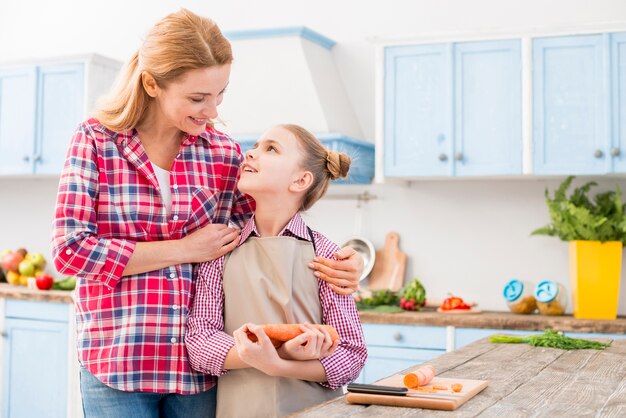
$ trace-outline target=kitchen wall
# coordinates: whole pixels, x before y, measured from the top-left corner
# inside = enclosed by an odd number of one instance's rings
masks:
[[[139,44],[144,33],[158,18],[183,6],[216,19],[224,31],[304,25],[336,41],[333,56],[366,139],[373,142],[375,134],[375,40],[380,39],[437,36],[442,34],[499,31],[524,32],[544,29],[587,28],[620,25],[626,30],[626,3],[622,0],[566,0],[542,1],[456,0],[340,1],[294,2],[286,0],[246,1],[161,1],[157,2],[139,1],[78,2],[73,0],[50,2],[24,0],[0,2],[0,56],[2,61],[95,52],[124,61]],[[535,282],[547,278],[559,281],[568,287],[567,245],[553,238],[529,236],[529,231],[548,222],[543,192],[546,186],[553,189],[561,179],[517,179],[513,180],[439,180],[366,186],[333,187],[329,194],[342,196],[346,199],[325,199],[309,212],[308,220],[340,244],[356,233],[370,239],[380,248],[388,231],[395,230],[401,234],[400,248],[409,255],[406,279],[419,276],[426,285],[429,296],[440,299],[452,292],[478,302],[483,309],[507,309],[501,297],[501,288],[506,280],[515,277]],[[26,246],[30,251],[47,251],[57,178],[0,178],[0,249]],[[618,185],[626,191],[626,180],[598,178],[602,190]],[[377,198],[358,206],[354,196],[366,190]],[[622,284],[620,314],[626,314],[626,283]]]

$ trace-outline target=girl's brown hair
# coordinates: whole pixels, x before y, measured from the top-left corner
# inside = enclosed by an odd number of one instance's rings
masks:
[[[143,88],[142,73],[146,72],[153,76],[159,86],[163,88],[189,70],[230,64],[233,59],[230,43],[222,34],[217,24],[210,19],[199,16],[183,8],[179,11],[168,15],[155,24],[148,33],[142,46],[135,52],[122,73],[110,97],[106,99],[94,115],[102,125],[116,132],[124,131],[135,127],[142,119],[152,99]]]
[[[302,168],[312,173],[314,178],[312,185],[307,191],[299,210],[303,211],[308,209],[326,193],[330,180],[334,180],[347,177],[351,162],[351,158],[346,154],[325,148],[319,140],[311,133],[307,130],[297,125],[289,124],[279,125],[294,135],[298,140],[304,152],[304,156],[301,164]]]

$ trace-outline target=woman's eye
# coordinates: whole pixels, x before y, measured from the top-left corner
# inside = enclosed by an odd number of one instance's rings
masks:
[[[199,103],[203,101],[203,99],[199,98],[190,98],[191,101],[195,103]]]

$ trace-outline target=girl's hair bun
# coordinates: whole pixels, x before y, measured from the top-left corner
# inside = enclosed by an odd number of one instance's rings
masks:
[[[331,180],[334,180],[347,177],[351,162],[351,158],[347,154],[339,152],[333,150],[329,150],[327,154],[326,163],[327,170],[329,171]]]

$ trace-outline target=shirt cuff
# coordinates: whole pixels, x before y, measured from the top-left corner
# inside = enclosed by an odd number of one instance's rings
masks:
[[[320,382],[320,385],[327,387],[334,390],[346,384],[346,376],[350,374],[350,371],[346,369],[343,365],[347,360],[345,358],[347,354],[342,347],[338,347],[336,351],[330,356],[321,358],[320,361],[325,370],[327,381],[325,382]]]
[[[210,371],[212,375],[219,376],[229,372],[224,367],[225,360],[230,350],[236,345],[233,337],[223,332],[218,332],[211,338],[212,354],[207,361],[206,370]]]
[[[102,280],[105,285],[112,289],[114,289],[122,277],[124,271],[136,247],[136,242],[123,239],[115,239],[109,241],[107,248],[106,259],[102,271]]]

